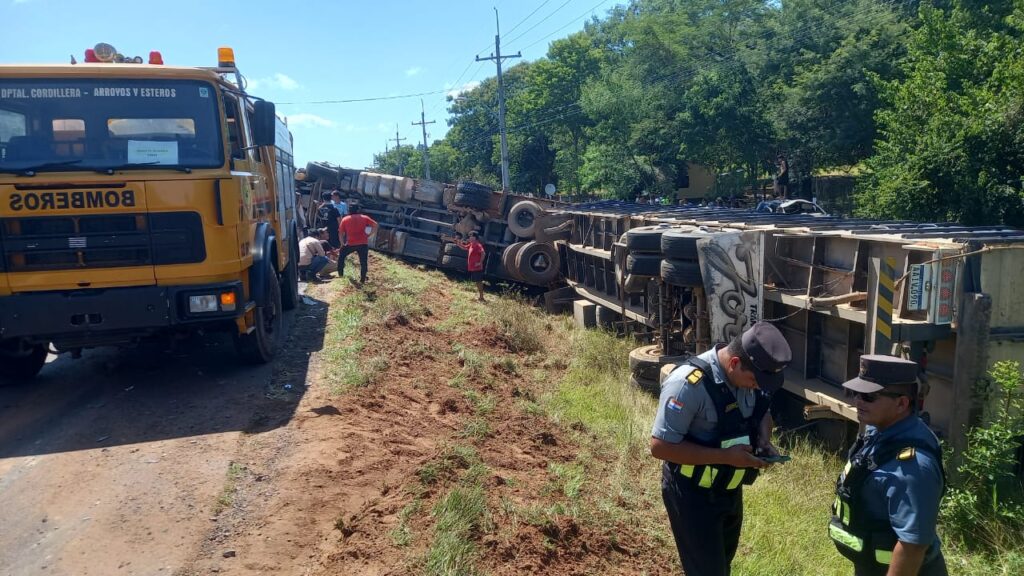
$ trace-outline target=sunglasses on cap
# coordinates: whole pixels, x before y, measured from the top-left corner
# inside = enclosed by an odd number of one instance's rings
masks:
[[[901,396],[908,396],[910,395],[905,393],[885,392],[874,392],[870,393],[847,391],[847,395],[848,397],[862,400],[867,403],[873,403],[881,396],[893,398],[897,398]]]

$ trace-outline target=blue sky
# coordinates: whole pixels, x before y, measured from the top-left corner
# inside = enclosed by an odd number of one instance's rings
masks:
[[[4,38],[0,46],[0,63],[65,63],[73,53],[80,61],[85,49],[107,41],[126,55],[146,57],[151,50],[160,50],[167,65],[216,66],[217,46],[232,46],[239,68],[250,81],[250,92],[278,103],[279,114],[289,117],[298,164],[318,159],[358,169],[371,163],[373,154],[384,150],[386,139],[395,137],[396,124],[404,145],[422,142],[421,128],[409,123],[420,120],[420,97],[341,104],[315,104],[320,101],[386,97],[422,93],[427,115],[430,142],[447,132],[445,94],[495,75],[494,61],[475,63],[474,56],[491,56],[495,31],[494,6],[501,18],[502,53],[522,52],[522,60],[506,60],[505,66],[543,57],[550,42],[581,29],[590,15],[604,16],[619,0],[439,0],[432,2],[415,0],[221,1],[172,0],[167,2],[52,0],[0,0],[0,22],[4,23]]]

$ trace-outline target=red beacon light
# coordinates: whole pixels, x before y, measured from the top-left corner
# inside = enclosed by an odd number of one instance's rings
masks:
[[[158,51],[151,51],[149,54],[149,58],[148,63],[152,65],[162,65],[164,64],[161,53]]]
[[[100,62],[99,58],[97,57],[94,49],[90,48],[85,50],[85,62],[90,63],[96,63]]]

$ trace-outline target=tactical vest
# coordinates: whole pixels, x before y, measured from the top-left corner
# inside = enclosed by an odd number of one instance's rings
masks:
[[[697,357],[691,357],[685,362],[696,369],[687,376],[688,385],[703,385],[711,398],[717,414],[716,439],[710,442],[686,434],[685,440],[700,445],[717,448],[728,448],[735,445],[757,445],[758,425],[769,408],[770,400],[769,396],[763,392],[757,391],[754,409],[749,418],[744,418],[734,394],[727,386],[713,381],[711,365]],[[760,472],[755,468],[739,468],[721,464],[707,465],[679,465],[679,474],[697,487],[722,491],[731,491],[754,482]]]
[[[893,439],[880,443],[871,455],[862,454],[867,438],[860,436],[850,450],[846,466],[837,481],[835,501],[832,508],[832,516],[829,526],[829,535],[840,553],[858,565],[889,565],[898,538],[887,518],[876,520],[868,519],[861,495],[863,486],[868,477],[882,465],[896,458],[907,460],[915,457],[916,450],[921,450],[936,458],[943,476],[943,490],[945,490],[945,475],[940,451],[926,441],[917,439]]]

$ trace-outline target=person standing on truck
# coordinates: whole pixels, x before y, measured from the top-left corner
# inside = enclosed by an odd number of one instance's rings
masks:
[[[328,230],[329,240],[331,246],[336,249],[340,248],[341,244],[339,236],[339,222],[341,215],[339,211],[332,201],[331,194],[325,192],[322,196],[322,201],[318,209],[317,216],[318,221]]]
[[[779,457],[778,451],[771,443],[772,420],[768,409],[772,394],[782,386],[784,369],[792,359],[791,348],[775,326],[763,321],[755,324],[727,345],[720,344],[681,365],[664,382],[653,427],[650,448],[652,456],[662,461],[662,495],[682,566],[686,574],[698,576],[728,576],[738,546],[743,516],[742,486],[755,481],[759,470],[770,465],[764,458]]]
[[[342,219],[338,230],[342,246],[338,261],[338,277],[344,277],[345,260],[350,253],[357,252],[360,264],[360,284],[364,284],[367,280],[368,266],[368,238],[376,233],[379,224],[370,217],[361,213],[361,209],[358,205],[354,204],[348,207],[349,214]]]
[[[839,552],[852,561],[855,576],[944,576],[948,574],[936,529],[940,501],[944,491],[945,479],[941,450],[936,436],[915,412],[919,367],[914,361],[882,355],[863,355],[860,360],[859,376],[842,385],[847,391],[855,395],[858,420],[866,429],[849,450],[849,460],[838,480],[829,533]]]

